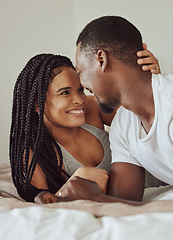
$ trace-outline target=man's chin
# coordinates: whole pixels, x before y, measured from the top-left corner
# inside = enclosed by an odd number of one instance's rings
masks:
[[[115,108],[116,107],[110,107],[106,104],[102,103],[99,102],[99,106],[101,111],[106,114],[109,114],[113,112]]]

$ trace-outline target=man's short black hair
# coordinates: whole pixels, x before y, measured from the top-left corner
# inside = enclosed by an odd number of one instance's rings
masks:
[[[89,22],[79,35],[76,44],[77,46],[81,41],[81,49],[82,53],[86,54],[86,56],[91,57],[96,54],[99,49],[103,49],[110,53],[119,60],[125,64],[131,67],[137,67],[137,62],[136,64],[137,59],[136,52],[143,49],[142,44],[142,37],[138,29],[131,23],[127,20],[119,16],[104,16]]]

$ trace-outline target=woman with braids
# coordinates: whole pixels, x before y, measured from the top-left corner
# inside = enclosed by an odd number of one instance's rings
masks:
[[[93,96],[86,96],[84,92],[78,76],[70,60],[66,57],[58,55],[48,54],[40,54],[30,59],[18,77],[14,88],[13,99],[12,119],[10,137],[10,160],[12,176],[14,184],[20,196],[27,201],[34,201],[35,196],[42,191],[48,191],[56,195],[59,190],[72,175],[79,176],[97,182],[102,192],[106,193],[106,188],[111,160],[111,155],[109,145],[108,133],[104,129],[104,124],[110,125],[113,115],[106,115],[100,112],[98,105]],[[154,63],[158,63],[157,59],[147,50],[140,52],[147,57],[144,61],[152,65],[146,65],[154,71],[159,72]]]

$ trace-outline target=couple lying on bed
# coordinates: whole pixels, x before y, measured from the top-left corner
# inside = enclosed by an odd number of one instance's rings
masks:
[[[51,54],[43,54],[33,57],[26,65],[17,80],[14,91],[11,132],[10,137],[10,160],[13,180],[20,196],[27,201],[34,201],[35,196],[37,202],[64,201],[79,199],[86,199],[98,201],[123,201],[120,199],[141,201],[143,196],[145,183],[145,169],[158,179],[168,184],[172,184],[172,134],[173,130],[172,117],[172,75],[150,74],[160,72],[157,61],[148,50],[141,51],[139,55],[146,58],[138,59],[143,64],[148,64],[141,68],[137,63],[137,53],[142,48],[142,38],[140,32],[129,22],[121,17],[107,16],[95,20],[88,24],[79,36],[77,41],[76,60],[76,71],[68,58]],[[110,141],[111,151],[110,153],[108,134],[104,129],[104,124],[110,125],[111,122]],[[93,92],[95,97],[85,95],[83,86]]]
[[[18,77],[14,88],[11,131],[10,136],[10,161],[13,181],[20,196],[27,201],[33,201],[36,196],[43,191],[48,193],[43,201],[72,200],[81,196],[69,198],[62,198],[66,192],[73,191],[69,194],[74,195],[73,189],[80,180],[78,190],[81,185],[87,195],[87,191],[92,191],[90,187],[94,189],[93,197],[99,190],[102,195],[109,194],[109,173],[111,165],[111,154],[108,134],[104,129],[104,125],[110,126],[112,120],[116,112],[117,108],[110,114],[104,114],[100,110],[97,102],[93,96],[86,96],[78,75],[70,60],[66,57],[58,55],[48,54],[41,54],[30,59]],[[159,73],[160,69],[156,68],[157,60],[147,49],[140,52],[145,59],[141,58],[141,63],[150,64],[145,66],[147,71],[149,68],[151,72]],[[45,195],[41,194],[41,199]],[[101,201],[100,195],[98,201]],[[40,197],[36,199],[40,201]]]

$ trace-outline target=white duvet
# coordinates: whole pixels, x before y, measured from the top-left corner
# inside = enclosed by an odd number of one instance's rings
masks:
[[[124,217],[116,217],[106,216],[99,218],[94,217],[91,213],[77,210],[61,209],[54,209],[44,208],[40,206],[36,207],[21,208],[10,210],[2,208],[0,210],[0,239],[3,240],[56,240],[60,239],[63,240],[75,240],[79,239],[84,240],[126,240],[130,239],[137,240],[155,240],[153,239],[162,240],[173,240],[173,213],[154,213],[140,214]]]
[[[167,186],[156,188],[150,188],[145,190],[144,201],[150,201],[149,203],[141,206],[132,206],[121,203],[98,203],[84,200],[80,200],[69,202],[40,205],[25,202],[20,199],[12,182],[10,175],[10,166],[0,166],[0,240],[74,240],[173,240],[173,190],[172,186]]]

